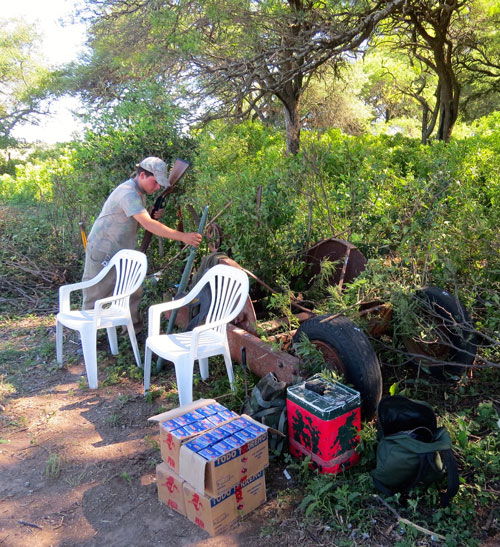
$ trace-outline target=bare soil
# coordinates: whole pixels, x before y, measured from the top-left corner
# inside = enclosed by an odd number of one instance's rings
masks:
[[[194,545],[207,547],[258,546],[366,545],[391,546],[400,540],[396,519],[382,508],[369,537],[352,539],[348,531],[344,536],[324,526],[308,523],[298,507],[303,496],[299,485],[285,478],[283,464],[273,460],[266,472],[267,502],[222,534],[213,539],[202,529],[158,501],[154,469],[161,459],[158,444],[157,426],[148,422],[146,418],[178,405],[172,376],[162,375],[160,380],[166,388],[160,397],[152,401],[143,397],[141,380],[131,380],[116,367],[117,359],[133,364],[133,356],[125,336],[118,357],[110,357],[105,336],[99,337],[99,390],[88,390],[78,335],[70,332],[65,339],[65,367],[60,370],[55,362],[54,318],[49,315],[27,316],[0,321],[0,547],[93,546],[156,546],[174,547]],[[500,536],[486,533],[484,547],[500,546]],[[419,540],[418,545],[435,545],[429,535]]]
[[[212,538],[203,530],[158,501],[155,480],[155,466],[161,459],[157,444],[157,427],[146,420],[165,406],[165,400],[147,402],[142,394],[142,382],[122,379],[115,385],[105,385],[103,369],[106,363],[100,365],[100,386],[98,390],[87,390],[83,360],[77,338],[70,336],[65,342],[65,363],[69,356],[70,364],[59,370],[55,363],[54,321],[52,317],[32,316],[0,323],[2,333],[0,348],[0,546],[98,546],[102,545],[169,546],[198,545],[207,547],[241,545],[287,545],[300,539],[302,545],[318,544],[293,515],[294,504],[288,505],[277,497],[278,492],[290,485],[279,467],[273,466],[266,471],[268,502],[236,524],[225,534]],[[101,349],[106,350],[106,338],[100,341]],[[177,406],[173,399],[170,407]]]

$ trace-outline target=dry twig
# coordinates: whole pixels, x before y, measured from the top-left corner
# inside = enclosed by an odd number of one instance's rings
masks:
[[[423,533],[432,536],[434,540],[446,541],[446,537],[416,524],[409,520],[400,516],[398,512],[385,501],[379,495],[375,494],[374,497],[380,502],[397,518],[398,522],[405,525],[410,526]]]

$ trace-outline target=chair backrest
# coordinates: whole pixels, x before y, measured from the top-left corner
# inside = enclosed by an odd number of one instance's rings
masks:
[[[145,277],[147,270],[147,258],[145,254],[136,250],[124,249],[117,252],[111,259],[109,263],[110,270],[114,265],[116,272],[115,288],[112,295],[118,297],[112,304],[113,306],[124,307],[128,307],[130,294],[134,293],[141,285]],[[126,298],[121,296],[127,294]]]
[[[249,282],[247,274],[243,271],[235,267],[224,265],[216,265],[208,270],[199,282],[199,285],[209,284],[211,291],[211,300],[210,307],[207,314],[205,324],[209,324],[216,321],[225,320],[225,324],[216,328],[221,332],[226,329],[226,324],[236,318],[243,308],[247,300],[249,289]]]

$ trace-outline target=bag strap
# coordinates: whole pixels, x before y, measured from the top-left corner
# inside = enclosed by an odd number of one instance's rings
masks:
[[[275,407],[264,409],[262,409],[252,413],[252,416],[254,419],[259,418],[263,418],[267,416],[274,415],[275,415],[282,412],[282,408],[281,410],[280,407],[276,406]]]
[[[264,408],[279,407],[284,407],[286,403],[286,399],[279,398],[269,401],[263,399],[259,388],[256,385],[252,394],[255,398],[260,406]]]
[[[283,436],[276,434],[271,434],[269,437],[270,448],[275,451],[278,451],[278,454],[282,452],[284,444],[286,438],[285,432],[287,421],[287,409],[285,406],[281,411],[278,424],[276,428],[280,432],[285,435]]]
[[[400,490],[394,490],[384,485],[377,479],[372,475],[372,479],[375,487],[383,494],[387,496],[391,496],[395,494],[395,493]]]
[[[447,471],[447,491],[441,494],[440,495],[440,502],[442,507],[447,507],[452,498],[457,494],[459,487],[459,478],[456,460],[451,449],[441,451],[443,458],[443,462]]]

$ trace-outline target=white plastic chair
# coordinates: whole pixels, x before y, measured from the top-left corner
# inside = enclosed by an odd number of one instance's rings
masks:
[[[239,269],[225,265],[216,265],[208,270],[190,292],[183,298],[169,302],[154,305],[149,308],[148,325],[148,335],[145,348],[144,393],[149,389],[151,368],[152,353],[174,363],[180,404],[181,406],[192,402],[194,360],[199,360],[201,378],[206,380],[209,374],[208,365],[208,358],[217,355],[223,355],[230,384],[233,389],[234,375],[227,337],[227,324],[237,317],[245,305],[248,296],[249,282],[246,273]],[[170,334],[160,334],[160,318],[162,313],[187,305],[195,299],[208,283],[211,291],[211,301],[205,324],[195,327],[192,331]]]
[[[63,357],[63,326],[74,330],[78,330],[80,334],[89,388],[94,389],[98,387],[97,364],[97,351],[96,347],[97,329],[106,328],[111,351],[114,356],[118,354],[116,327],[122,325],[126,325],[137,365],[142,366],[129,306],[130,295],[140,288],[147,271],[147,256],[139,251],[124,249],[115,254],[105,268],[96,276],[90,280],[63,286],[59,288],[59,312],[56,317],[56,347],[57,361],[62,367]],[[112,296],[96,300],[93,310],[71,310],[70,301],[71,292],[92,286],[100,282],[112,268],[116,268],[116,278],[114,290]]]

